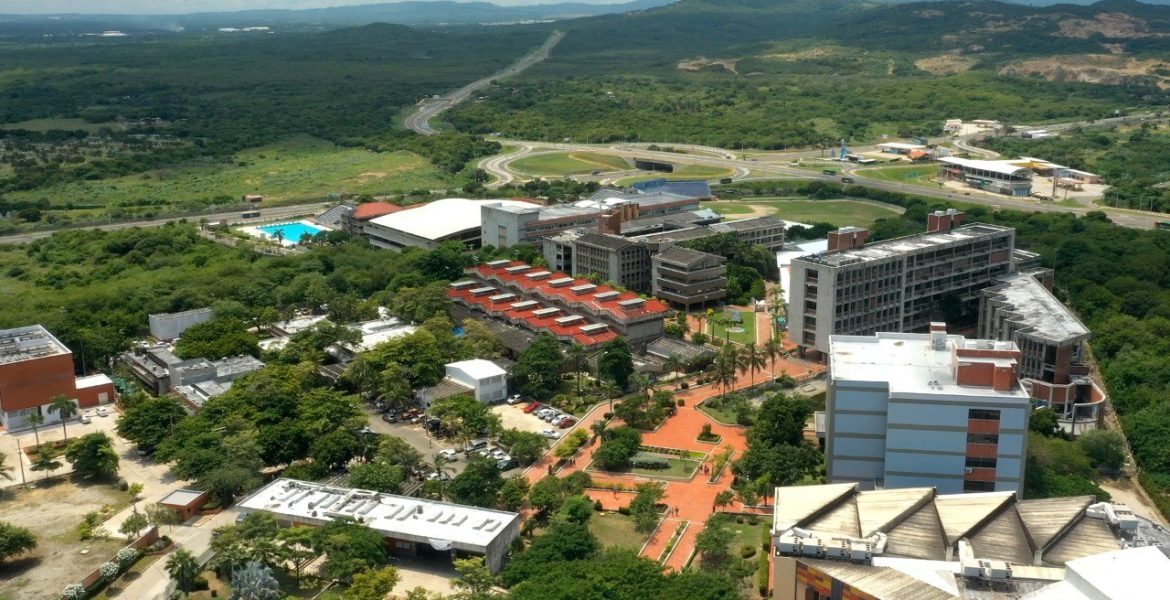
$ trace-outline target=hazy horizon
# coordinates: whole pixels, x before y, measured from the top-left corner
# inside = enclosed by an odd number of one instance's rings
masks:
[[[114,14],[137,15],[181,14],[205,12],[225,12],[270,9],[287,9],[291,10],[403,2],[408,0],[94,0],[6,0],[0,3],[0,13],[9,14]],[[484,1],[503,6],[519,6],[573,2],[592,4],[612,4],[623,3],[629,0],[452,0],[458,2]],[[413,0],[427,2],[440,0]]]

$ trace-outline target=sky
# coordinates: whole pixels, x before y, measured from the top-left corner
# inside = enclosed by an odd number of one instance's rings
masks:
[[[352,5],[371,4],[394,0],[0,0],[0,13],[23,14],[85,13],[94,14],[180,14],[196,12],[210,12],[258,9],[297,9]],[[485,0],[504,6],[542,4],[558,2],[565,0]],[[577,2],[596,4],[618,3],[626,0],[571,0]]]

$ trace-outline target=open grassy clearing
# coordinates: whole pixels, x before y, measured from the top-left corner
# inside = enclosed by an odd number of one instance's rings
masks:
[[[588,522],[588,528],[603,546],[626,548],[636,551],[640,550],[648,536],[636,531],[632,517],[615,512],[607,512],[603,513],[595,513]]]
[[[71,131],[76,130],[94,133],[103,128],[114,128],[118,125],[112,122],[92,123],[80,118],[42,118],[10,123],[0,124],[0,129],[14,130],[19,129],[37,132],[45,132],[53,130],[64,130]]]
[[[584,152],[567,152],[535,155],[519,159],[510,164],[511,168],[517,171],[538,176],[561,176],[587,174],[596,171],[619,171],[633,168],[625,160],[617,156]]]
[[[923,165],[905,165],[857,170],[859,176],[893,182],[920,185],[926,187],[938,188],[939,184],[931,180],[938,174],[938,166],[933,164]]]
[[[669,461],[670,466],[665,469],[653,469],[634,467],[628,470],[629,472],[651,478],[658,477],[685,478],[691,477],[696,471],[700,464],[699,460],[662,455],[661,456]]]
[[[715,337],[743,344],[754,343],[756,339],[756,321],[754,313],[747,311],[740,311],[742,322],[725,325],[721,322],[717,321],[706,325],[706,331]],[[725,320],[731,320],[731,312],[725,312],[720,316]]]
[[[235,202],[244,194],[263,194],[268,201],[317,198],[340,192],[375,194],[444,187],[451,181],[423,158],[410,152],[375,153],[359,148],[344,148],[310,137],[299,137],[271,145],[238,153],[230,164],[212,163],[189,165],[104,180],[65,183],[33,191],[12,193],[8,196],[14,200],[48,200],[55,205],[82,200],[107,207],[145,207],[156,212],[162,207],[195,209],[209,204]]]
[[[615,183],[621,186],[627,186],[638,182],[656,179],[678,180],[717,179],[728,177],[735,175],[735,169],[708,166],[702,165],[685,165],[671,173],[659,173],[625,178]]]

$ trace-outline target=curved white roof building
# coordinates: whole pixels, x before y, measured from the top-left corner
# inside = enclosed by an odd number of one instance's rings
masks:
[[[408,247],[434,248],[444,241],[458,240],[466,244],[480,245],[482,218],[481,207],[488,205],[502,207],[535,208],[540,206],[527,201],[500,199],[477,200],[460,198],[447,198],[411,207],[401,211],[375,218],[365,224],[364,233],[376,247],[398,250]]]

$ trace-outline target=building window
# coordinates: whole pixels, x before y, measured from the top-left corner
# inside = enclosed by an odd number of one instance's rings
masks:
[[[980,409],[970,409],[968,418],[971,420],[985,420],[1000,421],[1000,410]]]
[[[967,433],[967,444],[998,444],[998,434],[980,433]]]
[[[997,466],[997,458],[983,458],[967,457],[964,465],[968,468],[984,468],[995,469]]]
[[[963,490],[965,492],[988,492],[995,491],[995,481],[964,481]]]

